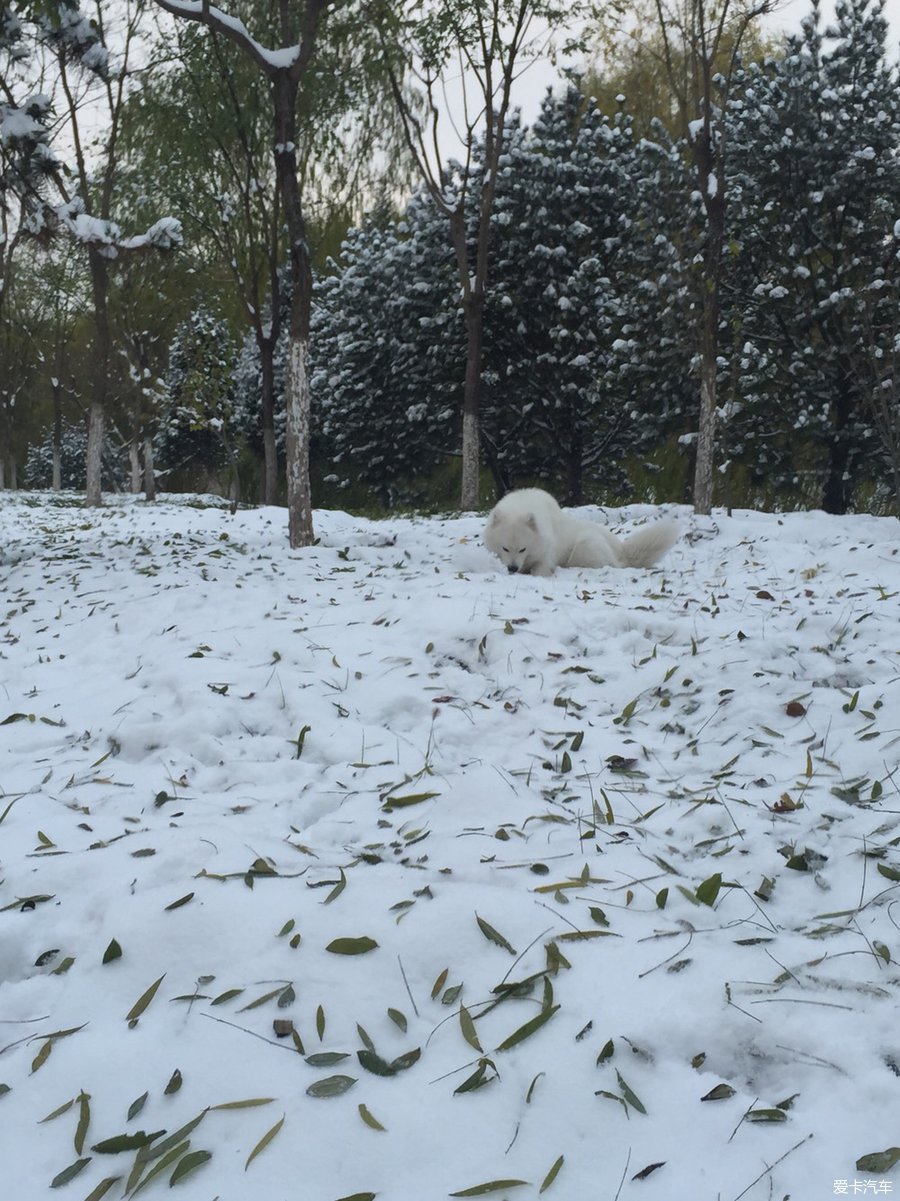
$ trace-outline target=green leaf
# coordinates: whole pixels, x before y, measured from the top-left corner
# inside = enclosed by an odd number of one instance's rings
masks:
[[[891,1147],[883,1151],[866,1154],[856,1161],[856,1169],[861,1172],[869,1172],[881,1175],[889,1171],[900,1161],[900,1147]]]
[[[450,1196],[463,1198],[470,1197],[476,1197],[504,1191],[508,1189],[529,1185],[527,1181],[512,1179],[505,1179],[486,1182],[472,1187],[451,1193]]]
[[[176,1069],[173,1073],[164,1089],[164,1095],[171,1095],[179,1091],[183,1083],[181,1071]]]
[[[783,1110],[776,1108],[769,1109],[752,1109],[747,1112],[745,1116],[747,1121],[762,1123],[775,1123],[787,1121],[787,1115]]]
[[[133,1195],[137,1195],[159,1175],[165,1172],[185,1154],[190,1149],[190,1139],[181,1142],[172,1147],[164,1154],[155,1161],[151,1161],[153,1165],[144,1177],[138,1181],[147,1165],[147,1161],[143,1161],[138,1157],[135,1161],[125,1187],[126,1194],[131,1191]]]
[[[126,1021],[136,1021],[146,1010],[154,998],[159,987],[165,977],[165,973],[147,989],[135,1003],[126,1016]]]
[[[41,1068],[48,1058],[52,1050],[53,1043],[53,1039],[48,1039],[43,1045],[33,1060],[31,1066],[31,1073],[34,1074]]]
[[[405,796],[387,797],[384,802],[383,809],[386,812],[390,812],[395,809],[410,807],[440,796],[440,792],[426,792],[417,794],[410,794]]]
[[[148,1092],[145,1092],[130,1105],[127,1114],[127,1120],[131,1121],[141,1112],[148,1098]]]
[[[696,894],[697,900],[706,905],[711,906],[714,904],[722,885],[722,877],[721,873],[716,873],[698,886],[696,890]]]
[[[347,881],[346,875],[342,867],[340,870],[340,878],[338,882],[324,899],[323,904],[329,904],[339,896],[343,892],[346,887]]]
[[[341,1095],[346,1092],[358,1082],[356,1078],[343,1075],[334,1075],[317,1081],[308,1087],[306,1091],[308,1096],[316,1098],[331,1098]]]
[[[212,1005],[217,1005],[222,1004],[242,994],[245,990],[242,988],[234,988],[224,992],[213,999],[210,1003]]]
[[[70,1099],[70,1100],[57,1108],[43,1118],[39,1120],[39,1125],[53,1120],[68,1111],[75,1103],[75,1099]]]
[[[50,1188],[58,1188],[68,1183],[76,1177],[91,1161],[91,1157],[80,1158],[55,1176],[50,1184]]]
[[[305,1062],[309,1065],[316,1068],[325,1067],[331,1067],[349,1057],[349,1053],[335,1052],[323,1052],[321,1053],[313,1053],[305,1058]]]
[[[900,882],[900,870],[880,863],[876,865],[879,873],[884,877],[894,882]]]
[[[83,1201],[102,1201],[102,1199],[111,1188],[121,1180],[120,1176],[106,1178],[99,1183]]]
[[[262,1097],[264,1098],[253,1098],[217,1104],[210,1107],[210,1111],[224,1111],[256,1107],[267,1105],[273,1102],[274,1098]]]
[[[372,1129],[379,1132],[385,1132],[386,1128],[374,1117],[365,1105],[361,1103],[358,1107],[359,1114],[364,1123]]]
[[[616,1073],[619,1085],[622,1091],[622,1094],[626,1102],[641,1114],[646,1114],[646,1109],[639,1099],[626,1083],[618,1070]]]
[[[250,1153],[245,1164],[245,1171],[248,1169],[251,1163],[272,1141],[280,1131],[284,1124],[286,1114],[281,1119],[265,1133]]]
[[[298,760],[302,755],[306,735],[311,731],[311,727],[308,725],[304,725],[300,731],[296,743],[297,748],[296,757]]]
[[[195,894],[191,892],[165,906],[164,911],[173,911],[185,905],[191,901]]]
[[[421,1048],[416,1048],[399,1056],[392,1061],[390,1065],[392,1069],[396,1072],[407,1070],[413,1066],[421,1058]]]
[[[378,947],[378,943],[368,936],[356,937],[358,938],[348,937],[338,938],[329,943],[325,949],[331,953],[345,955],[358,955],[370,952]]]
[[[92,1145],[91,1150],[98,1154],[117,1154],[125,1151],[142,1150],[155,1140],[160,1138],[164,1131],[160,1130],[149,1134],[143,1131],[139,1131],[132,1134],[123,1134],[102,1140],[96,1144]]]
[[[104,953],[102,959],[102,964],[107,964],[121,957],[122,951],[120,944],[113,938]]]
[[[212,1154],[204,1149],[187,1153],[178,1163],[169,1180],[169,1186],[172,1187],[212,1158]]]
[[[475,915],[479,927],[486,938],[490,941],[508,951],[513,955],[517,955],[514,947],[493,927],[476,913]]]
[[[402,1032],[406,1033],[408,1026],[407,1019],[403,1013],[393,1008],[388,1008],[387,1012],[389,1017]]]
[[[464,1005],[461,1004],[459,1013],[460,1025],[463,1036],[467,1043],[477,1051],[483,1054],[483,1048],[478,1038],[473,1019]]]
[[[613,1057],[614,1051],[614,1042],[612,1038],[610,1038],[601,1050],[597,1058],[596,1065],[599,1066],[606,1062]]]
[[[79,1118],[74,1139],[74,1148],[78,1156],[82,1155],[87,1131],[90,1121],[90,1096],[82,1090],[77,1099],[79,1106]]]
[[[142,1163],[162,1157],[180,1143],[200,1124],[209,1110],[205,1109],[194,1118],[170,1135],[158,1142],[149,1143],[138,1150],[136,1160]]]
[[[497,1078],[495,1066],[491,1060],[485,1058],[480,1060],[477,1069],[454,1090],[454,1094],[463,1094],[470,1091],[474,1091],[481,1087],[490,1083]],[[488,1066],[492,1068],[495,1074],[487,1077]]]
[[[396,1068],[382,1058],[374,1052],[364,1048],[356,1053],[361,1066],[366,1070],[374,1074],[381,1076],[392,1076],[396,1074]]]
[[[712,1101],[725,1100],[729,1099],[735,1095],[735,1089],[726,1083],[721,1083],[717,1085],[701,1098],[701,1101]]]
[[[242,1013],[259,1007],[278,996],[283,992],[284,986],[279,984],[279,986],[267,992],[241,1008],[238,1012]]]
[[[539,1194],[543,1194],[553,1183],[558,1175],[564,1163],[564,1156],[560,1155],[553,1165],[539,1188]]]
[[[557,1004],[548,1009],[544,1009],[505,1039],[495,1050],[499,1051],[507,1050],[528,1038],[552,1018],[561,1006]]]

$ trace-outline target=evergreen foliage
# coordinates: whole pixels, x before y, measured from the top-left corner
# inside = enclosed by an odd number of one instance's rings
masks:
[[[896,68],[887,63],[883,3],[840,0],[834,28],[824,34],[817,4],[781,57],[746,70],[731,122],[736,193],[731,222],[739,250],[729,292],[730,322],[739,359],[739,375],[728,431],[731,452],[760,476],[771,475],[779,485],[805,486],[805,494],[831,512],[843,512],[851,502],[854,481],[869,474],[888,451],[873,409],[873,388],[893,395],[893,372],[887,368],[895,353],[900,201],[900,98]]]
[[[85,477],[85,460],[87,444],[87,432],[83,426],[65,426],[61,432],[60,447],[61,488],[73,490],[83,490]],[[41,443],[30,445],[25,466],[24,477],[26,487],[45,489],[52,487],[53,451],[52,431],[48,431]],[[121,452],[106,438],[102,455],[102,488],[106,491],[121,491],[125,488],[126,474]]]
[[[190,466],[212,475],[224,467],[232,470],[232,490],[236,487],[239,432],[235,423],[233,374],[235,356],[233,343],[225,323],[201,304],[177,329],[170,350],[169,367],[165,382],[166,394],[154,446],[155,459],[162,475]]]

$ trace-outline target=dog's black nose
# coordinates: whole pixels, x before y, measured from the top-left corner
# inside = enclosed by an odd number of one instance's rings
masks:
[[[516,573],[520,570],[516,565],[510,564],[508,567],[508,571],[511,575]]]

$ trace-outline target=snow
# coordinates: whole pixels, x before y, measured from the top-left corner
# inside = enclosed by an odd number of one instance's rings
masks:
[[[202,14],[213,29],[219,32],[230,31],[240,45],[244,45],[251,49],[256,58],[273,70],[286,70],[295,62],[299,54],[299,46],[295,45],[286,47],[270,48],[264,46],[251,36],[243,22],[239,19],[204,0],[167,0],[163,7],[176,15],[196,19]]]
[[[288,552],[283,509],[241,511],[168,497],[155,506],[111,496],[101,511],[86,511],[73,495],[0,493],[0,1151],[7,1197],[35,1201],[75,1161],[88,1161],[64,1195],[122,1195],[137,1152],[94,1149],[117,1134],[160,1131],[151,1148],[199,1118],[142,1197],[165,1196],[172,1173],[196,1165],[183,1197],[303,1197],[436,1198],[503,1179],[530,1182],[491,1195],[579,1199],[826,1198],[868,1181],[895,1188],[900,1175],[887,1160],[857,1160],[895,1145],[900,1038],[897,1031],[898,763],[900,524],[895,519],[815,513],[680,516],[685,535],[655,572],[561,570],[551,579],[506,576],[479,543],[483,517],[366,519],[317,511],[318,546]],[[651,505],[581,515],[627,529],[659,515]],[[344,1095],[315,1096],[334,1076],[355,1080]]]

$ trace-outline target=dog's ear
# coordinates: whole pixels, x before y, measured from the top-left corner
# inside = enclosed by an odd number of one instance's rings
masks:
[[[532,513],[528,515],[526,523],[530,529],[537,533],[538,527],[535,515]]]
[[[488,522],[488,526],[493,526],[497,524],[498,520],[498,514],[495,508],[491,513]]]

